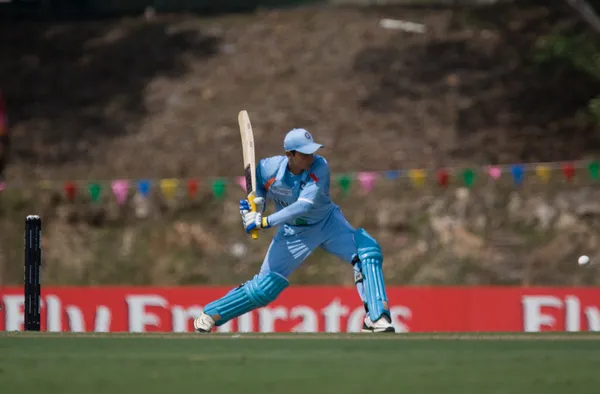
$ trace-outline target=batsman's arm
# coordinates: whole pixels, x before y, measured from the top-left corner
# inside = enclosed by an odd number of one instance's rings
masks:
[[[330,180],[330,172],[326,163],[322,162],[313,169],[309,180],[302,191],[297,201],[285,208],[268,216],[263,218],[263,227],[272,227],[292,220],[308,212],[312,207],[321,194],[327,190]]]
[[[290,205],[266,217],[262,217],[262,227],[265,228],[273,227],[294,219],[304,214],[310,210],[313,204],[314,203],[302,200],[298,200]]]

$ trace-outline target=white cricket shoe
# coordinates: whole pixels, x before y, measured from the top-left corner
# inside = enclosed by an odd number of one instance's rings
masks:
[[[214,319],[209,315],[203,312],[199,317],[194,320],[194,328],[196,332],[211,332],[216,323]]]
[[[391,323],[391,319],[386,315],[382,315],[376,322],[372,322],[369,316],[367,315],[364,320],[363,326],[361,332],[386,333],[394,333],[395,329]]]

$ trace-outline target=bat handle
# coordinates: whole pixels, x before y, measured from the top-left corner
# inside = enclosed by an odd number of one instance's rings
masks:
[[[254,201],[255,198],[254,193],[252,193],[248,196],[248,200],[250,203],[251,211],[254,212],[256,212],[256,205]],[[257,229],[251,231],[251,236],[253,240],[255,240],[259,238],[258,231]]]

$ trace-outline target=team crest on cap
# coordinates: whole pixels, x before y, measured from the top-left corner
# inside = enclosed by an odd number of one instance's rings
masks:
[[[310,133],[309,132],[305,132],[305,137],[310,140],[312,140],[312,137]]]

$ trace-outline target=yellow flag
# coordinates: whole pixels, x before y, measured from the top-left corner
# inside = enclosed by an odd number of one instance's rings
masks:
[[[547,183],[549,180],[551,176],[551,171],[549,167],[544,165],[540,165],[536,167],[536,175],[541,179],[543,183]]]
[[[424,170],[418,169],[413,169],[409,171],[409,177],[411,181],[415,187],[421,187],[424,185],[426,177],[426,173]]]
[[[174,198],[177,187],[179,183],[179,179],[164,179],[160,181],[160,188],[163,194],[167,200],[170,200]]]
[[[48,190],[52,188],[52,182],[50,181],[45,180],[41,180],[40,182],[39,180],[39,188],[43,190]]]

